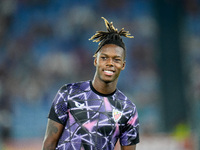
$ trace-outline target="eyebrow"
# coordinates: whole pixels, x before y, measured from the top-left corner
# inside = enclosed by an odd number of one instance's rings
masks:
[[[124,58],[121,56],[116,55],[116,56],[113,57],[115,58]],[[109,56],[107,54],[103,53],[99,54],[102,55]]]

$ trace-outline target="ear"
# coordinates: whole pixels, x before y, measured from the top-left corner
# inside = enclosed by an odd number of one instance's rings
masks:
[[[97,57],[95,57],[94,60],[94,66],[98,65],[97,64]]]
[[[121,70],[124,70],[126,65],[126,61],[124,61],[122,65],[123,65]]]

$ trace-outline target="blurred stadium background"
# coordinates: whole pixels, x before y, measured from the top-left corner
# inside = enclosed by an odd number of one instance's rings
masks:
[[[53,99],[57,91],[62,85],[66,83],[92,79],[94,71],[93,60],[92,56],[98,45],[87,40],[98,30],[105,30],[105,26],[101,16],[113,22],[118,29],[124,28],[134,35],[135,39],[124,39],[126,44],[128,56],[126,69],[122,72],[119,82],[118,87],[131,98],[136,105],[139,113],[141,128],[140,126],[141,141],[137,148],[139,150],[144,150],[148,149],[153,150],[199,150],[200,138],[200,0],[194,0],[83,0],[0,0],[0,149],[5,150],[35,150],[40,149],[44,135],[47,121],[47,116]]]

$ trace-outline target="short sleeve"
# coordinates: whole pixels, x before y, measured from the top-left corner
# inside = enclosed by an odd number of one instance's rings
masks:
[[[133,112],[132,112],[130,117],[128,121],[124,127],[121,133],[120,140],[120,144],[123,146],[134,145],[138,143],[139,143],[139,123],[138,114],[136,108],[135,108]]]
[[[63,86],[57,93],[54,99],[49,113],[48,118],[64,125],[65,125],[68,115],[67,110],[68,112],[67,105],[67,91],[66,86]]]

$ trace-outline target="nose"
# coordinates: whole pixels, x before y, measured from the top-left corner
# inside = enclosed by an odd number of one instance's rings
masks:
[[[108,58],[107,61],[107,65],[109,66],[113,66],[113,62],[112,58]]]

